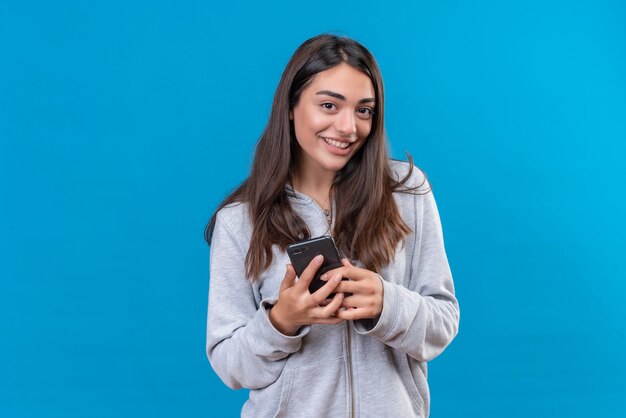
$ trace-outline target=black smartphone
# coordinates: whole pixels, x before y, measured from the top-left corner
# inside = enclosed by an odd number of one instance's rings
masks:
[[[321,254],[324,258],[323,263],[317,271],[309,286],[309,291],[313,293],[323,286],[326,282],[321,280],[320,276],[329,271],[343,266],[339,252],[332,237],[328,236],[319,237],[299,242],[292,244],[287,247],[287,251],[289,258],[299,278],[313,258]],[[334,293],[328,296],[332,298]]]

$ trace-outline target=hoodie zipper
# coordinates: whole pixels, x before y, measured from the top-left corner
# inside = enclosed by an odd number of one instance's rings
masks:
[[[351,341],[350,325],[350,321],[346,321],[347,349],[348,374],[349,396],[350,400],[349,405],[349,417],[354,418],[354,392],[353,381]],[[332,225],[333,221],[332,217],[329,218],[327,211],[323,209],[319,203],[313,199],[311,199],[319,208],[328,224],[328,232],[332,234]],[[331,207],[330,213],[332,214],[332,202]]]
[[[349,398],[350,398],[349,408],[350,412],[349,416],[352,418],[354,417],[354,395],[353,380],[352,363],[351,340],[350,325],[350,321],[346,321],[347,345],[347,350],[348,372]]]

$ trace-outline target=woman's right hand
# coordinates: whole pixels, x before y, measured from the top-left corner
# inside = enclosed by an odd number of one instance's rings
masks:
[[[277,330],[285,335],[295,335],[299,328],[304,325],[317,324],[340,324],[343,320],[334,316],[335,312],[340,308],[343,298],[343,293],[336,293],[332,300],[325,306],[321,306],[341,281],[341,274],[337,274],[329,279],[326,284],[311,295],[308,288],[316,272],[323,262],[323,256],[319,255],[311,261],[296,283],[296,274],[292,265],[288,264],[284,279],[281,283],[278,300],[269,312],[269,319]]]

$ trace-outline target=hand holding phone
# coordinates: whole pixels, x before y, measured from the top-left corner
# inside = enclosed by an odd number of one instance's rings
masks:
[[[328,248],[328,242],[324,240],[326,244],[307,244],[306,241],[289,247],[293,251],[288,251],[293,264],[287,266],[285,275],[280,287],[278,299],[274,306],[269,310],[269,318],[271,322],[278,331],[286,335],[295,335],[299,328],[304,325],[317,324],[339,324],[344,320],[336,317],[336,313],[341,306],[344,297],[343,293],[336,293],[332,299],[328,299],[340,283],[342,278],[340,273],[333,275],[325,282],[320,279],[320,275],[334,268],[342,266],[338,250],[335,254],[326,252]],[[318,245],[324,246],[321,254],[316,251]],[[326,260],[324,255],[328,255],[330,260]],[[331,248],[335,246],[330,239]],[[296,283],[296,275],[300,277]],[[309,289],[316,289],[312,293]]]
[[[343,266],[340,254],[331,236],[322,236],[299,242],[288,246],[287,251],[289,257],[298,277],[300,277],[306,268],[317,255],[321,255],[324,257],[323,262],[316,272],[309,286],[310,293],[313,293],[322,287],[326,282],[320,279],[321,275],[329,271]],[[328,298],[334,297],[334,293],[331,293]]]

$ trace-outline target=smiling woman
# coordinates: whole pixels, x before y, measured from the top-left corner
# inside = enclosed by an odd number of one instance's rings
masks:
[[[343,416],[379,417],[383,416],[428,417],[430,400],[427,378],[427,362],[441,353],[458,332],[459,308],[445,251],[437,207],[424,174],[411,163],[389,160],[384,127],[384,94],[381,75],[373,55],[358,42],[341,36],[321,35],[305,41],[291,57],[277,88],[268,125],[259,141],[249,177],[221,203],[206,228],[206,238],[211,247],[210,280],[206,353],[216,373],[231,388],[250,388],[250,397],[242,409],[242,416],[259,417],[290,416],[306,417]],[[344,257],[342,266],[321,276],[327,282],[311,294],[308,287],[324,259],[316,256],[297,279],[285,249],[292,243],[321,235],[332,235]]]
[[[371,131],[372,121],[371,115],[375,101],[372,83],[367,75],[347,64],[343,63],[317,75],[303,92],[298,103],[290,113],[290,119],[294,122],[296,140],[301,150],[296,166],[297,171],[294,185],[299,191],[303,188],[299,180],[309,178],[326,179],[327,184],[331,184],[336,172],[343,168],[347,162],[361,147]]]

